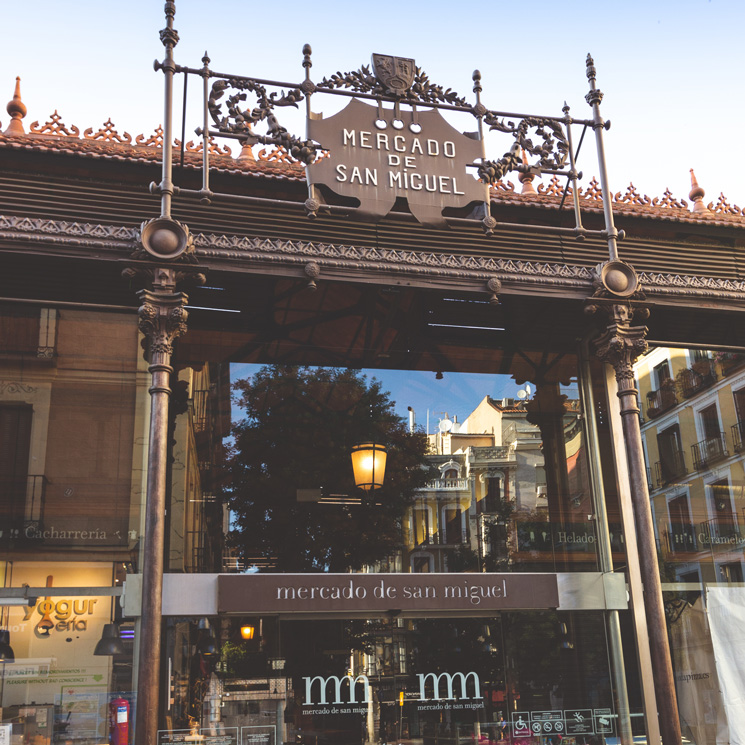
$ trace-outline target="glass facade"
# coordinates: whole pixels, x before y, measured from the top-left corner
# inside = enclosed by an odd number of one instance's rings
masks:
[[[652,507],[655,522],[680,715],[684,735],[694,742],[722,742],[742,731],[741,714],[734,702],[742,690],[737,650],[739,644],[728,637],[742,628],[737,610],[745,597],[743,582],[745,499],[742,492],[745,484],[742,431],[742,395],[745,391],[745,355],[733,352],[687,349],[655,348],[636,363],[642,406],[642,426]]]
[[[134,707],[132,672],[135,619],[123,619],[118,599],[128,573],[137,572],[146,474],[148,375],[140,354],[136,318],[132,315],[24,305],[0,307],[0,438],[0,587],[14,590],[15,597],[3,598],[1,627],[9,632],[0,673],[2,719],[12,743],[107,742],[109,730],[109,704],[116,698]],[[116,623],[120,638],[114,654],[99,655],[95,650],[107,624]]]
[[[402,355],[396,365],[364,366],[353,352],[321,365],[335,345],[353,350],[353,327],[313,348],[278,338],[259,344],[254,333],[210,328],[198,321],[174,352],[169,421],[165,569],[171,575],[298,577],[391,576],[385,605],[365,602],[350,612],[314,605],[305,612],[223,611],[191,598],[196,611],[177,615],[165,609],[159,743],[199,742],[261,745],[406,742],[419,745],[510,740],[527,745],[619,741],[623,716],[638,736],[645,732],[630,612],[620,611],[629,712],[619,711],[619,678],[613,670],[608,609],[567,604],[562,578],[603,572],[600,542],[607,541],[615,568],[626,566],[609,410],[600,364],[590,365],[592,379],[584,385],[578,353],[499,348],[445,337],[438,348],[448,362],[433,366],[433,356]],[[2,663],[2,722],[13,744],[116,743],[116,725],[134,722],[137,616],[123,610],[122,588],[141,571],[150,385],[134,314],[8,304],[0,309],[4,331],[0,388],[3,629],[15,660]],[[742,422],[745,358],[720,352],[655,349],[636,363],[645,449],[681,718],[687,740],[697,743],[721,742],[736,716],[728,705],[739,672],[722,658],[743,579]],[[378,489],[356,485],[350,451],[362,442],[385,446],[388,461]],[[537,591],[537,600],[504,608],[501,577],[514,575],[527,589],[535,576],[549,575],[559,587],[559,601]],[[601,463],[604,489],[593,492],[592,459]],[[112,622],[119,639],[103,652],[99,644]],[[599,498],[605,498],[608,527],[597,522]],[[486,589],[478,577],[495,577]],[[585,425],[594,418],[596,436]]]

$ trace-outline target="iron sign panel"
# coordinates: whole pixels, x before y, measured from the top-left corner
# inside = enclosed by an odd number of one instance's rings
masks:
[[[218,613],[292,613],[305,612],[356,613],[435,611],[445,612],[514,610],[556,608],[560,604],[556,574],[500,573],[449,574],[445,573],[419,574],[331,574],[316,574],[227,574],[218,576]]]
[[[370,106],[354,98],[342,111],[327,118],[314,114],[308,119],[308,136],[330,152],[328,157],[322,157],[306,167],[309,184],[324,185],[337,194],[359,200],[361,212],[368,218],[379,219],[389,213],[398,197],[405,198],[412,213],[420,222],[432,226],[442,227],[446,224],[441,212],[447,207],[461,208],[478,201],[488,202],[488,187],[466,171],[467,165],[482,157],[482,143],[476,136],[459,132],[442,117],[438,110],[416,111],[398,111]]]

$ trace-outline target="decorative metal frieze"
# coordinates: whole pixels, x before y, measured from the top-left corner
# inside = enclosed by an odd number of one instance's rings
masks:
[[[296,160],[307,164],[313,162],[317,156],[315,143],[292,135],[278,122],[274,109],[284,107],[298,107],[298,103],[305,99],[305,93],[298,87],[288,91],[274,92],[269,93],[265,86],[251,78],[233,77],[226,79],[220,78],[213,82],[208,102],[209,113],[219,132],[231,134],[245,135],[251,142],[281,146]],[[253,127],[262,122],[267,122],[267,135],[258,135],[253,132]],[[241,104],[248,99],[248,93],[255,97],[255,105],[251,108],[242,109]],[[230,88],[240,92],[228,96],[225,100],[225,112],[219,102]]]
[[[304,265],[311,261],[323,261],[324,265],[365,267],[371,271],[408,271],[421,275],[479,278],[485,284],[494,276],[502,285],[505,281],[536,285],[543,283],[591,289],[593,281],[593,267],[550,262],[526,261],[498,258],[336,244],[217,234],[195,234],[194,239],[197,258],[207,259],[285,261]],[[64,247],[83,246],[103,251],[133,251],[137,245],[139,229],[128,227],[0,215],[0,239],[29,241]],[[658,294],[740,300],[745,297],[745,281],[693,275],[683,275],[660,272],[638,272],[638,278],[648,295]]]
[[[47,236],[67,236],[77,238],[94,238],[104,240],[114,240],[126,242],[136,241],[139,233],[137,229],[120,226],[107,225],[15,216],[6,216],[0,215],[0,231],[9,231]]]
[[[198,256],[242,259],[279,257],[306,262],[310,256],[336,266],[364,266],[372,270],[393,270],[446,275],[453,277],[482,277],[486,280],[497,273],[500,279],[539,283],[549,278],[569,286],[588,288],[592,281],[591,268],[554,263],[532,262],[487,257],[412,251],[371,247],[208,234],[196,234],[194,238]]]
[[[494,183],[504,177],[508,172],[518,170],[522,163],[520,149],[536,157],[536,161],[529,167],[535,169],[559,170],[565,167],[569,153],[569,146],[563,125],[553,119],[534,117],[525,117],[518,122],[492,111],[487,111],[484,117],[484,123],[488,125],[491,131],[498,131],[512,135],[516,139],[511,149],[498,161],[485,160],[479,169],[480,178],[490,184]],[[536,142],[529,136],[531,129],[540,140]]]
[[[315,87],[319,90],[329,91],[343,89],[376,97],[384,98],[395,97],[405,104],[447,104],[466,108],[470,108],[470,104],[453,90],[432,83],[427,75],[421,68],[414,65],[414,60],[403,58],[388,57],[384,55],[375,54],[372,61],[378,71],[379,65],[376,60],[396,60],[408,62],[414,69],[408,87],[389,88],[388,82],[393,76],[383,75],[383,79],[374,74],[367,65],[361,66],[358,70],[344,73],[338,72],[322,79]]]

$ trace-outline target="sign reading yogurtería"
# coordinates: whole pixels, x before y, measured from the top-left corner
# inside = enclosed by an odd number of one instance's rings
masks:
[[[467,173],[466,166],[483,157],[482,144],[475,134],[464,134],[452,127],[436,109],[421,111],[402,111],[373,107],[354,98],[342,111],[326,119],[313,113],[308,121],[308,136],[329,151],[329,155],[307,166],[307,174],[310,184],[322,184],[339,195],[358,199],[360,212],[373,219],[382,218],[392,209],[397,197],[405,198],[412,213],[420,222],[433,226],[445,225],[442,212],[445,207],[462,208],[475,201],[488,202],[488,186]]]

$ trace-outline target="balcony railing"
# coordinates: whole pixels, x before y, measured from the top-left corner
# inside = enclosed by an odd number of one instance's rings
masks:
[[[423,488],[423,490],[437,491],[446,491],[469,490],[469,480],[465,478],[458,478],[454,479],[437,479],[427,482]]]
[[[732,438],[734,451],[739,453],[745,450],[745,421],[741,420],[731,427]]]
[[[665,531],[665,537],[668,549],[672,553],[689,552],[697,550],[697,543],[695,530],[693,525],[687,524],[672,524],[669,529]]]
[[[679,450],[675,450],[668,456],[657,462],[655,466],[657,485],[662,486],[673,482],[685,475],[687,471],[683,452]]]
[[[727,515],[726,517],[720,518],[715,518],[699,524],[699,538],[702,548],[713,549],[720,547],[726,549],[743,542],[743,536],[733,515]]]
[[[716,375],[713,363],[712,361],[703,360],[698,362],[694,363],[694,367],[681,371],[678,377],[680,382],[682,395],[686,398],[690,398],[698,393],[716,383]]]
[[[43,523],[45,503],[46,479],[45,475],[29,475],[23,478],[0,480],[0,539],[13,539],[23,537],[26,528],[40,529]]]
[[[677,397],[674,386],[670,380],[668,385],[664,385],[661,389],[650,391],[647,395],[647,407],[646,412],[648,417],[654,418],[673,407],[678,403]]]
[[[720,363],[722,370],[722,374],[725,376],[731,374],[741,368],[745,363],[745,354],[728,352],[724,352],[716,354],[716,358]]]
[[[691,446],[692,450],[694,467],[697,470],[702,470],[707,468],[712,464],[725,458],[729,455],[727,450],[725,438],[723,433],[719,433],[717,436],[703,440]]]

